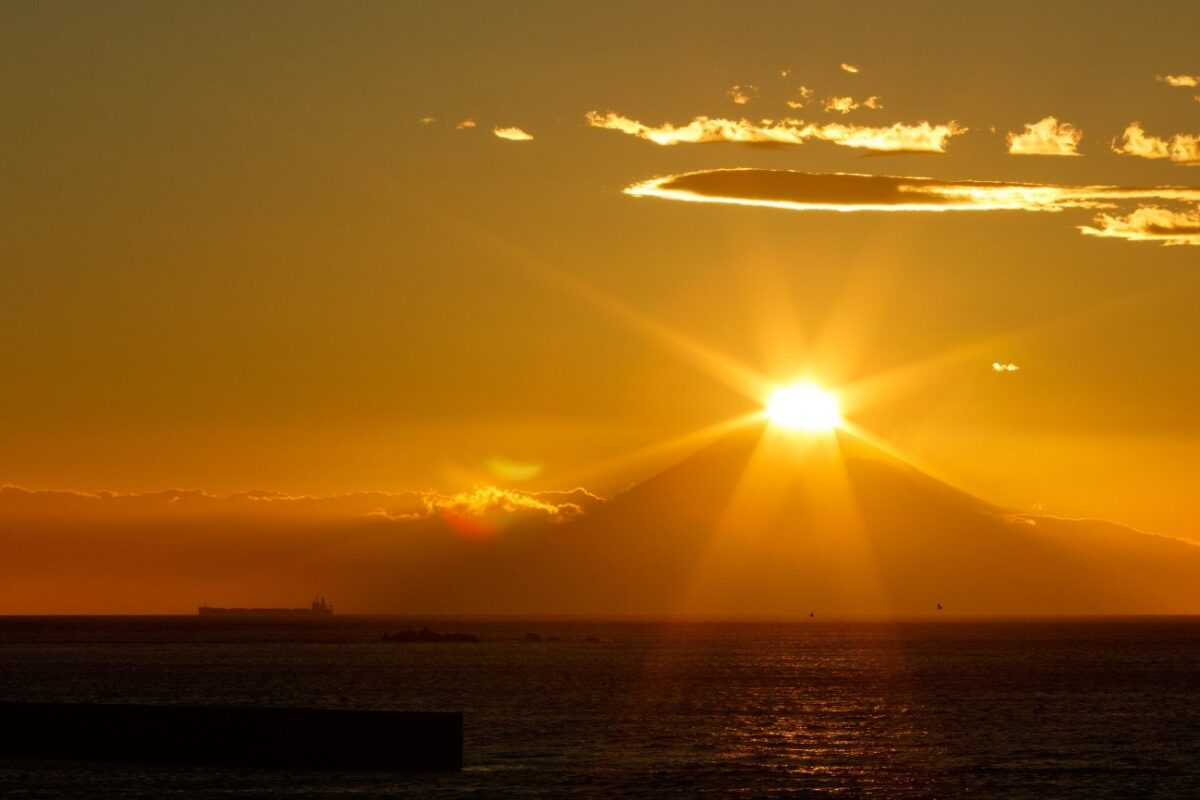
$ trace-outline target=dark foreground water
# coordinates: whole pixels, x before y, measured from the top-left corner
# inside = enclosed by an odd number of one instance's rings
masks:
[[[856,797],[1200,798],[1200,618],[876,623],[811,621],[781,624],[439,621],[347,616],[316,623],[229,622],[176,617],[138,618],[0,618],[0,700],[220,704],[465,711],[465,772],[445,775],[395,775],[109,764],[0,758],[0,797],[330,797],[348,795],[422,797],[842,796]],[[378,637],[410,623],[482,635],[480,644],[385,644]],[[526,632],[559,637],[559,642],[523,642]]]

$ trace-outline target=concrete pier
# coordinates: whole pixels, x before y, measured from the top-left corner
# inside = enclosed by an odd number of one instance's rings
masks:
[[[414,712],[276,708],[0,702],[0,757],[29,757],[105,761],[123,761],[280,768],[399,771],[457,771],[463,766],[463,718],[461,712]]]

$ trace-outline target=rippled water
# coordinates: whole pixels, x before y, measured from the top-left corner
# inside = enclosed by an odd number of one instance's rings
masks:
[[[430,797],[558,797],[574,793],[588,795],[931,797],[1200,797],[1200,619],[1140,619],[1001,621],[735,623],[467,622],[348,616],[319,623],[261,623],[163,618],[0,618],[0,699],[444,710],[465,711],[465,771],[449,775],[391,775],[104,764],[0,759],[0,796],[328,796],[354,794]],[[480,644],[386,645],[377,638],[412,623],[482,635]],[[523,642],[526,631],[560,638],[559,642]]]

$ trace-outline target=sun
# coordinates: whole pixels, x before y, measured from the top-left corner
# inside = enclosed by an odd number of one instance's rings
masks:
[[[837,399],[832,393],[810,383],[801,383],[778,388],[771,394],[765,408],[765,416],[773,424],[789,430],[801,430],[813,432],[826,432],[838,427],[841,421]]]

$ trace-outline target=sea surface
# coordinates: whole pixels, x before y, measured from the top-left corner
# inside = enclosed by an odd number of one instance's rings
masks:
[[[227,621],[182,617],[0,617],[0,701],[67,701],[464,711],[466,769],[456,774],[389,774],[94,763],[0,757],[0,797],[530,797],[787,797],[908,798],[1200,798],[1200,618],[1047,619],[1018,621],[941,618],[904,622],[806,620],[786,623],[703,623],[464,620],[339,616],[320,622]],[[481,635],[479,644],[389,644],[379,637],[410,626]],[[525,642],[527,632],[559,641]]]

